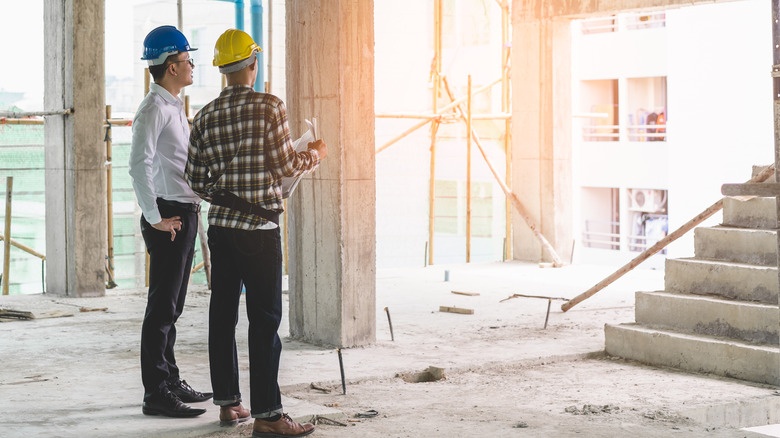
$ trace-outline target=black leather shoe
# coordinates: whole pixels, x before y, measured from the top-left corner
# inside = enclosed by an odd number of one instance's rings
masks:
[[[163,388],[162,390],[144,399],[142,411],[147,415],[161,415],[171,417],[185,418],[198,416],[206,412],[206,409],[193,408],[185,404],[173,393]]]
[[[196,391],[183,380],[179,380],[168,384],[169,390],[179,398],[183,403],[193,403],[202,402],[211,399],[213,395],[211,392],[203,393]]]

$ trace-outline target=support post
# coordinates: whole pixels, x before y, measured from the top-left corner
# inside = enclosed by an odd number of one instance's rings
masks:
[[[105,141],[106,145],[106,199],[107,213],[106,217],[107,221],[107,267],[109,279],[115,278],[114,271],[114,236],[113,227],[112,174],[112,128],[110,120],[112,113],[112,109],[111,105],[106,105],[105,110],[106,121],[108,125],[106,129]],[[115,287],[116,285],[111,279],[108,287]]]
[[[328,156],[314,173],[303,178],[294,194],[288,199],[290,232],[290,252],[289,323],[291,336],[314,343],[350,347],[373,343],[376,338],[376,234],[375,182],[374,53],[373,0],[287,0],[286,5],[288,109],[291,130],[300,130],[306,118],[317,116],[322,138],[328,145]]]
[[[472,131],[472,77],[468,74],[467,96],[468,94],[467,105],[467,121],[466,119],[467,139],[466,156],[467,160],[466,185],[466,262],[470,264],[471,258],[471,242],[472,220]]]
[[[45,120],[45,136],[46,272],[46,293],[81,297],[104,295],[106,286],[105,258],[107,253],[105,188],[106,182],[104,131],[105,101],[104,45],[105,0],[52,0],[44,2],[44,56],[46,60],[44,74],[44,110],[73,109],[72,114],[47,116]]]
[[[2,287],[2,295],[9,295],[9,285],[10,257],[11,235],[12,194],[13,188],[13,177],[10,176],[6,178],[7,181],[5,207],[4,234],[3,266]]]
[[[434,261],[435,214],[435,180],[436,146],[439,124],[438,120],[434,120],[431,127],[430,170],[429,193],[429,231],[427,256],[429,265],[433,265]],[[433,114],[438,113],[438,102],[440,93],[441,77],[441,42],[442,36],[441,29],[442,7],[442,0],[434,0],[434,58],[432,75],[433,81],[432,110]]]
[[[502,0],[501,4],[502,14],[502,113],[506,114],[510,112],[511,105],[509,60],[510,56],[511,40],[511,26],[509,8],[509,0]],[[511,118],[506,118],[505,123],[504,146],[506,161],[505,180],[508,187],[512,187],[512,157],[511,134]],[[506,216],[505,245],[505,260],[513,260],[512,243],[512,208],[511,201],[507,198],[505,202]]]
[[[429,194],[429,225],[428,252],[427,256],[429,265],[433,265],[434,261],[433,251],[434,247],[435,229],[435,182],[436,146],[436,142],[439,125],[438,121],[434,121],[431,126],[430,169]]]

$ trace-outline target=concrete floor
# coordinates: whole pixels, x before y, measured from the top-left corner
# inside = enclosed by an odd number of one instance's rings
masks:
[[[471,374],[501,375],[506,370],[537,370],[535,380],[550,388],[564,379],[571,388],[586,379],[595,386],[576,388],[577,395],[565,397],[569,406],[592,400],[619,400],[626,415],[646,409],[686,418],[682,432],[686,436],[733,436],[738,427],[763,426],[768,422],[755,419],[762,409],[776,409],[776,387],[623,363],[616,370],[615,359],[599,357],[604,348],[604,323],[633,322],[634,291],[663,290],[663,271],[637,269],[566,313],[560,312],[561,301],[553,301],[547,329],[543,329],[548,301],[534,298],[518,298],[500,302],[514,293],[572,298],[610,274],[615,268],[587,264],[543,269],[534,264],[512,262],[388,270],[377,273],[377,342],[371,346],[342,350],[348,395],[342,395],[337,350],[289,340],[286,310],[280,334],[284,341],[280,377],[286,411],[299,420],[318,415],[347,423],[359,406],[366,407],[387,387],[401,385],[394,400],[374,400],[386,414],[369,425],[368,420],[347,429],[321,424],[314,436],[444,436],[449,420],[433,420],[436,432],[401,432],[392,424],[394,406],[403,411],[405,391],[411,397],[437,397],[435,386],[417,394],[395,375],[424,370],[430,366],[443,367],[450,381],[467,385]],[[145,290],[108,291],[106,297],[77,299],[42,295],[0,297],[0,307],[41,313],[61,312],[72,316],[0,323],[0,428],[2,437],[87,437],[118,436],[171,437],[248,435],[248,429],[228,430],[217,427],[218,410],[209,402],[198,404],[209,411],[196,419],[173,419],[143,416],[140,407],[142,395],[138,357],[141,320],[145,304]],[[209,390],[207,339],[208,289],[193,285],[178,326],[177,358],[184,379],[197,389]],[[570,436],[555,432],[555,421],[584,421],[556,406],[549,411],[559,420],[539,417],[538,429],[516,436]],[[238,329],[243,391],[248,406],[248,379],[246,349],[246,320],[243,314]],[[591,428],[590,436],[614,436],[608,419],[582,425]],[[658,430],[658,437],[680,429],[681,424],[641,423],[642,430]],[[439,312],[439,305],[474,309],[473,316]],[[533,404],[543,404],[543,392],[536,391],[518,396]],[[479,391],[496,400],[519,395],[502,395],[499,380],[499,387]],[[624,376],[618,385],[591,380],[609,374]],[[309,388],[312,383],[335,390],[326,397]],[[592,378],[571,380],[573,370],[586,370]],[[396,341],[391,341],[385,306],[390,310]],[[739,436],[768,436],[772,435],[740,431]],[[476,292],[478,296],[455,295],[451,291]]]

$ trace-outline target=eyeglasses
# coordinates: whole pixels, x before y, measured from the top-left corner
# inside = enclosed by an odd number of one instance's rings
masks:
[[[190,57],[190,58],[183,60],[174,61],[170,64],[173,64],[181,62],[187,62],[193,67],[195,66],[194,61],[194,59]]]

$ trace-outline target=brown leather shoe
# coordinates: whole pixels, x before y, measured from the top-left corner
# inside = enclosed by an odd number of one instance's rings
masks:
[[[255,419],[252,436],[254,438],[276,438],[299,437],[305,436],[311,434],[314,430],[314,425],[307,423],[295,423],[287,414],[283,414],[279,420],[272,422],[259,419]]]
[[[239,423],[247,421],[251,416],[251,412],[240,404],[236,406],[226,406],[220,407],[220,411],[219,418],[221,427],[234,426]]]

